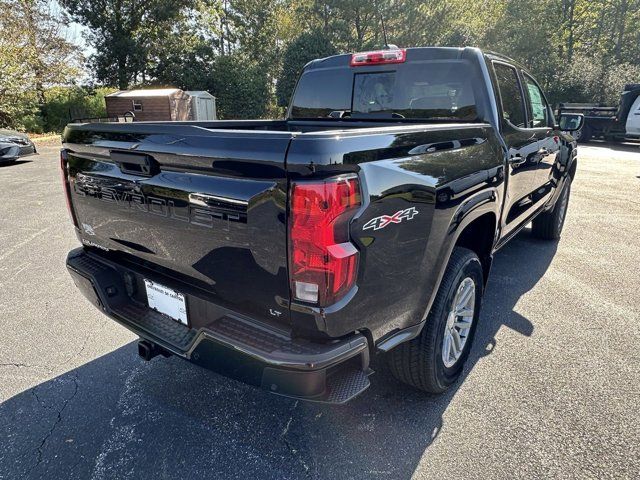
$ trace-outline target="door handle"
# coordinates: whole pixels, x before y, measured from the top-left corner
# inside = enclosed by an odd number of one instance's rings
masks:
[[[511,166],[516,167],[517,167],[525,163],[526,159],[520,155],[514,155],[509,158],[508,162]]]

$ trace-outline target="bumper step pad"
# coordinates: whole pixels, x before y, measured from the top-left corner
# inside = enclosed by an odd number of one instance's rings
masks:
[[[321,401],[327,403],[340,404],[345,403],[361,393],[371,385],[368,377],[372,372],[365,372],[358,368],[353,367],[349,367],[340,370],[331,375],[327,379],[327,386],[328,396]]]
[[[149,334],[170,344],[176,349],[183,351],[187,351],[192,344],[196,337],[197,331],[189,328],[162,314],[144,306],[133,304],[127,304],[113,310],[113,313],[123,318],[127,318],[135,319],[135,324]]]
[[[174,352],[186,352],[195,340],[197,332],[156,311],[138,303],[131,302],[127,294],[120,274],[113,268],[86,254],[82,254],[75,256],[69,256],[67,263],[69,268],[75,271],[92,284],[101,306],[121,323],[138,333],[163,346],[167,346]],[[114,292],[111,296],[107,293],[110,289]],[[79,284],[79,288],[83,289]]]

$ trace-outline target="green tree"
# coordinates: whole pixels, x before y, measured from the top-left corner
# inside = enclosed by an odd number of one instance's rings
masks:
[[[74,20],[88,28],[87,39],[95,51],[90,60],[90,65],[97,79],[107,84],[126,89],[133,83],[146,81],[149,51],[152,44],[163,41],[168,34],[184,25],[179,21],[183,12],[193,4],[189,1],[169,0],[64,0],[63,4],[68,10]]]
[[[340,52],[379,48],[385,43],[381,25],[386,25],[388,41],[403,46],[476,46],[506,54],[528,67],[545,88],[553,101],[615,101],[622,81],[633,81],[640,61],[640,0],[485,0],[473,3],[468,0],[403,0],[199,0],[65,0],[74,18],[90,28],[89,40],[96,51],[91,64],[96,78],[104,83],[125,88],[132,84],[177,86],[186,89],[207,89],[218,96],[222,116],[237,118],[250,114],[262,116],[276,112],[270,107],[287,103],[301,69],[308,60]]]
[[[212,71],[208,73],[208,90],[217,97],[217,104],[218,114],[221,119],[234,119],[263,118],[267,112],[272,96],[269,79],[263,69],[258,64],[252,64],[249,60],[238,55],[225,55],[217,58]]]
[[[64,28],[67,23],[66,15],[53,3],[43,0],[0,0],[0,125],[19,127],[35,126],[40,122],[39,117],[44,113],[45,91],[49,85],[69,84],[78,76],[81,57],[77,47],[66,38]]]
[[[283,57],[283,65],[278,80],[276,90],[277,101],[279,106],[287,106],[294,89],[297,80],[304,66],[310,61],[319,58],[325,57],[336,54],[337,51],[327,36],[319,30],[314,32],[304,33],[286,47]]]
[[[60,131],[72,120],[84,118],[102,118],[107,117],[104,96],[115,91],[113,88],[97,88],[73,86],[69,87],[61,86],[48,88],[45,92],[45,103],[43,108],[44,112],[42,123],[42,130],[47,132]]]

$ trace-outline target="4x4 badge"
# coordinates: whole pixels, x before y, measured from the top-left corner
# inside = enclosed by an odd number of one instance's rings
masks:
[[[398,211],[392,215],[383,215],[372,219],[363,226],[363,230],[371,229],[376,230],[382,229],[391,224],[395,224],[400,223],[405,220],[410,221],[419,213],[414,206],[407,209]]]

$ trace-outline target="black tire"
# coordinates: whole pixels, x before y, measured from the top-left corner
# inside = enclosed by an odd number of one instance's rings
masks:
[[[462,372],[464,364],[469,354],[478,321],[483,291],[483,272],[480,260],[474,252],[465,248],[455,247],[451,256],[434,302],[426,320],[425,326],[418,337],[400,345],[390,352],[388,358],[390,370],[395,377],[402,382],[421,390],[431,393],[442,393],[457,380]],[[445,367],[442,352],[445,329],[454,298],[461,284],[467,278],[471,278],[475,284],[475,305],[472,325],[459,358],[451,367]]]
[[[577,142],[580,143],[588,143],[592,138],[593,134],[590,127],[586,125],[582,125],[584,126],[579,130],[575,132],[574,136]]]
[[[569,202],[571,187],[571,178],[568,176],[563,189],[554,206],[551,210],[540,214],[532,221],[532,233],[534,237],[545,240],[556,240],[560,239],[565,220]]]

